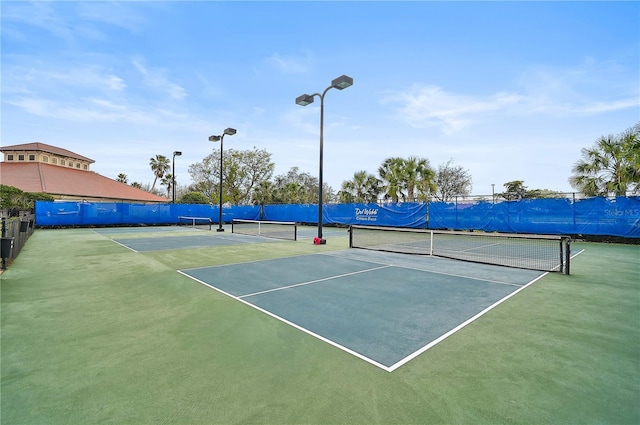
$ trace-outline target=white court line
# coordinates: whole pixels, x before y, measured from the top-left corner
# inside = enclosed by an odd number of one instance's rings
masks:
[[[197,282],[274,318],[322,341],[371,364],[388,372],[392,372],[425,352],[496,307],[539,280],[548,274],[547,271],[496,302],[454,328],[392,365],[387,366],[320,335],[292,322],[269,311],[259,307],[239,297],[233,295],[223,290],[194,277],[178,269],[177,272]],[[390,267],[404,267],[380,263],[375,261],[355,259],[350,260],[367,262],[383,266],[364,271],[368,271]],[[321,254],[304,254],[299,256],[316,255],[334,255],[337,253],[325,253]],[[582,253],[584,249],[570,257],[573,258]],[[265,260],[256,260],[255,262],[274,260],[272,258]],[[431,272],[430,270],[414,269],[418,271]],[[447,275],[446,273],[432,272],[433,273]],[[456,276],[471,279],[473,278],[465,276]],[[486,280],[476,279],[481,281],[490,282]],[[327,280],[332,278],[330,278],[320,280]],[[242,296],[245,297],[252,294]],[[216,267],[226,266],[221,265]]]
[[[423,353],[445,339],[458,331],[479,318],[496,307],[550,273],[546,272],[515,291],[509,294],[492,305],[488,307],[448,332],[442,335],[428,344],[401,360],[389,367],[387,371],[391,372]],[[585,251],[584,249],[570,257],[572,259]]]
[[[519,287],[523,285],[520,284],[486,279],[470,276],[450,273],[412,267],[394,264],[383,263],[371,260],[357,259],[357,261],[361,261],[368,262],[375,264],[386,265],[403,269],[419,271],[453,277],[457,277],[466,279],[499,284],[504,285],[515,286]],[[449,259],[445,257],[435,257],[437,258],[449,261],[462,261]],[[334,253],[321,254],[330,256]],[[501,266],[495,265],[495,267],[504,267],[506,266]]]
[[[278,257],[262,259],[247,261],[241,261],[229,263],[220,264],[216,265],[209,265],[203,266],[184,269],[182,270],[195,270],[213,268],[217,268],[242,264],[249,264],[269,261],[294,258],[307,256],[320,255],[318,254],[311,253],[309,254],[302,254],[282,257]]]
[[[523,290],[549,273],[550,272],[545,272],[525,285],[514,291],[483,310],[446,333],[442,335],[428,344],[401,360],[390,366],[388,371],[391,372],[423,353],[445,339],[479,318],[491,310],[512,297]]]
[[[335,342],[311,331],[299,325],[251,303],[207,283],[177,269],[177,272],[201,284],[217,291],[250,307],[255,309],[282,322],[299,330],[320,340],[339,349],[365,361],[386,371],[391,372],[388,367],[378,362]]]
[[[348,276],[369,272],[386,268],[393,267],[390,265],[386,265],[378,267],[359,271],[358,271],[329,277],[290,285],[257,292],[243,295],[237,298],[243,298],[261,294],[269,293],[301,286],[308,285],[316,283],[335,279]]]
[[[458,251],[461,252],[466,252],[475,250],[480,249],[496,246],[498,246],[501,244],[499,243],[495,243],[491,244],[488,244],[475,247],[472,247],[464,250]]]
[[[109,239],[113,242],[132,251],[137,253],[140,252],[124,244],[119,242],[116,240],[108,238]]]

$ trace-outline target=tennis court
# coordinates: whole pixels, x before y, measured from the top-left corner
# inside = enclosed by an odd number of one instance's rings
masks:
[[[385,370],[392,371],[539,278],[543,273],[486,265],[466,264],[444,259],[419,257],[410,258],[401,254],[353,251],[316,254],[238,264],[182,270],[185,275]]]
[[[363,247],[368,250],[353,249],[325,254],[296,255],[288,257],[226,265],[218,265],[179,270],[182,274],[359,358],[390,372],[396,369],[543,276],[541,271],[508,268],[494,265],[463,262],[422,255],[406,255],[406,253],[424,253],[427,246],[433,247],[433,235],[427,240],[425,231],[397,231],[387,228],[360,227],[349,230],[351,244]],[[97,232],[135,252],[147,252],[181,249],[213,248],[231,245],[276,243],[281,239],[297,240],[298,227],[296,223],[261,222],[250,220],[240,220],[232,225],[231,232],[211,232],[183,226],[165,228],[151,235],[147,228],[127,228],[114,232],[104,230]],[[475,260],[516,258],[520,263],[534,257],[551,257],[551,270],[556,269],[555,245],[540,246],[540,240],[515,239],[516,245],[505,237],[470,237],[465,234],[446,233],[438,235],[439,252],[448,252],[467,259],[471,251]],[[346,229],[329,229],[328,235],[344,234]],[[315,228],[304,226],[304,237],[310,237]]]
[[[113,237],[114,241],[136,252],[156,251],[176,249],[182,249],[212,247],[227,245],[232,245],[276,242],[272,239],[239,235],[224,235],[218,234],[201,235],[173,236],[163,237],[131,238]]]
[[[227,225],[227,231],[220,232],[198,228],[194,226],[164,226],[134,227],[121,227],[94,229],[93,231],[112,240],[117,243],[135,252],[159,251],[177,249],[191,249],[229,245],[273,243],[281,239],[296,240],[298,234],[303,238],[312,238],[316,231],[315,227],[306,226],[296,227],[286,225],[284,230],[278,229],[274,232],[265,231],[261,235],[257,230],[250,227],[239,229],[235,232]],[[346,234],[346,229],[330,229],[325,234],[342,236]]]
[[[350,248],[346,229],[324,228],[327,245],[314,245],[315,227],[301,227],[296,241],[232,234],[229,225],[224,232],[150,226],[145,228],[37,229],[9,270],[2,274],[2,423],[48,423],[225,424],[229,423],[308,424],[469,423],[500,424],[560,423],[639,423],[640,408],[637,402],[639,345],[638,246],[573,242],[572,253],[585,252],[572,259],[570,275],[466,262],[442,258]],[[236,238],[253,242],[187,247],[175,243],[183,238],[203,238]],[[136,239],[161,241],[176,238],[166,249],[131,250]],[[475,252],[483,243],[460,250]]]

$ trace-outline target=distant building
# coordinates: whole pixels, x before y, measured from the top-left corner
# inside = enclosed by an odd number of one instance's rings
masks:
[[[4,161],[0,163],[0,184],[16,187],[24,192],[37,193],[45,193],[59,200],[80,200],[94,202],[129,202],[152,203],[166,203],[170,200],[100,175],[90,170],[91,165],[96,161],[65,149],[37,142],[31,143],[0,147],[0,152],[4,153]]]

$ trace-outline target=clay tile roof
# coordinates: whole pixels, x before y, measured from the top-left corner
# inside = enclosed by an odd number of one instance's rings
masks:
[[[39,192],[54,195],[67,195],[79,197],[85,197],[118,199],[145,202],[168,202],[167,198],[161,197],[105,177],[93,172],[43,163],[18,163],[0,162],[0,184],[16,187],[26,192]],[[84,158],[79,155],[73,158]],[[61,149],[57,148],[57,155]],[[2,149],[9,149],[9,146]]]
[[[90,163],[94,163],[94,160],[83,156],[68,150],[38,142],[32,142],[28,143],[8,146],[4,146],[0,148],[0,152],[11,151],[40,151],[80,160],[86,161]]]

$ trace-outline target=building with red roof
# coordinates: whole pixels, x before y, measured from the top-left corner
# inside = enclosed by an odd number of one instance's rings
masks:
[[[169,199],[142,190],[103,176],[89,170],[94,160],[64,149],[38,142],[1,147],[0,152],[4,153],[4,161],[0,163],[0,184],[15,187],[25,192],[34,193],[45,193],[59,200],[81,200],[95,202],[129,202],[152,203],[168,203]]]

